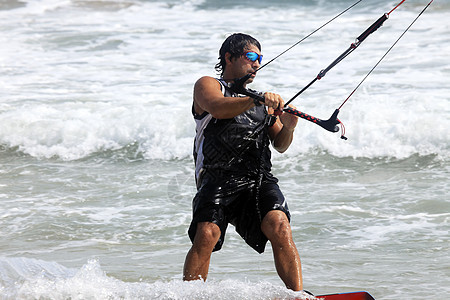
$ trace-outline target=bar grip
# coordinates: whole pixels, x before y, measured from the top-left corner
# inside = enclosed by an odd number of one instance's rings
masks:
[[[358,44],[365,40],[368,36],[374,32],[383,25],[384,22],[388,19],[389,15],[386,13],[376,21],[366,30],[359,36],[358,36],[356,40],[356,44]]]

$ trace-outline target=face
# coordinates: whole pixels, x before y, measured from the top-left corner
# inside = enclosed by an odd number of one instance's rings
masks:
[[[227,59],[227,64],[223,78],[239,78],[252,73],[256,71],[260,66],[258,59],[252,62],[251,60],[247,58],[245,54],[235,58]],[[250,45],[245,48],[245,52],[254,52],[260,55],[260,50],[254,45]],[[252,75],[246,82],[246,84],[253,82],[254,77],[255,78],[256,74],[252,74]]]

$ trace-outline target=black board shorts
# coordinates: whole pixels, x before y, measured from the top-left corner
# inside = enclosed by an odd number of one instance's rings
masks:
[[[212,222],[219,226],[221,231],[221,235],[213,251],[221,250],[223,244],[227,227],[229,223],[235,226],[237,232],[246,242],[250,246],[259,253],[263,253],[268,240],[261,230],[261,221],[268,212],[272,210],[282,210],[286,215],[290,222],[290,214],[284,197],[277,183],[272,181],[263,181],[259,189],[259,194],[256,198],[255,180],[254,182],[248,181],[241,181],[237,184],[218,184],[214,182],[210,184],[204,181],[193,200],[193,218],[188,231],[189,237],[193,243],[198,223],[203,222]]]

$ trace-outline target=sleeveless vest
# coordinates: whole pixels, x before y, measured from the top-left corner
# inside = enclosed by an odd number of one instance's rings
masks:
[[[245,177],[250,179],[255,177],[262,172],[266,179],[275,179],[270,172],[271,168],[271,153],[269,147],[270,141],[265,123],[267,112],[264,106],[256,106],[231,119],[219,119],[213,118],[208,112],[204,112],[201,116],[195,113],[194,107],[192,107],[192,111],[196,124],[196,135],[194,143],[194,157],[196,169],[195,175],[198,188],[200,185],[202,176],[206,173],[210,173],[228,179],[231,177]],[[225,97],[237,97],[238,95],[234,93],[228,88],[227,83],[219,79],[222,91]]]

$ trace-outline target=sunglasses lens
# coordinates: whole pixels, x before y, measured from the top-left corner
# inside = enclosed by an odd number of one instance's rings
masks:
[[[257,60],[260,64],[262,60],[262,55],[258,55],[257,53],[253,52],[247,52],[246,55],[247,58],[253,62]]]
[[[247,58],[252,61],[254,62],[258,57],[258,55],[254,52],[250,52],[246,53]]]

